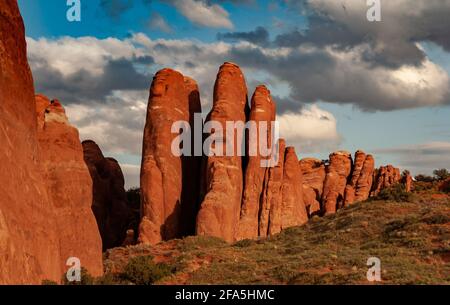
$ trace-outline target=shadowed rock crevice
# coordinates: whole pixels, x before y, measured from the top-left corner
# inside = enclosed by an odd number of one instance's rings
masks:
[[[95,216],[98,228],[102,237],[103,251],[112,248],[121,246],[127,236],[127,230],[132,229],[131,225],[133,214],[133,208],[129,205],[124,187],[125,182],[123,174],[119,164],[114,158],[105,158],[99,146],[94,141],[88,140],[82,143],[84,155],[84,159],[88,167],[93,183],[90,192],[93,198],[92,203],[92,210]]]

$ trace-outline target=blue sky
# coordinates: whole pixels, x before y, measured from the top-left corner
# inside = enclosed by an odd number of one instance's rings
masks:
[[[211,96],[213,75],[206,76],[205,70],[212,71],[225,61],[232,60],[241,65],[246,74],[250,92],[257,82],[267,83],[275,97],[280,99],[279,116],[292,112],[303,123],[320,124],[316,111],[308,111],[313,103],[331,119],[323,122],[323,130],[330,130],[329,135],[299,130],[299,136],[292,135],[300,156],[316,156],[324,159],[332,149],[354,150],[361,149],[375,154],[378,165],[390,163],[419,172],[429,173],[436,167],[450,167],[450,117],[448,77],[450,70],[449,38],[439,36],[448,25],[444,23],[421,29],[429,18],[439,20],[450,13],[450,3],[444,1],[437,10],[431,0],[430,9],[410,14],[408,6],[402,11],[394,10],[403,5],[404,0],[392,0],[399,5],[384,7],[383,24],[375,26],[360,18],[364,9],[356,0],[342,0],[342,6],[347,17],[342,18],[341,6],[317,0],[291,1],[287,0],[271,1],[218,1],[188,0],[192,8],[200,7],[213,18],[196,16],[194,9],[187,8],[177,0],[150,1],[146,0],[82,0],[82,22],[69,23],[66,18],[67,5],[65,0],[19,0],[29,42],[30,63],[33,70],[37,89],[53,97],[64,97],[71,120],[80,130],[82,137],[91,137],[104,146],[107,154],[115,157],[130,170],[130,181],[135,181],[139,159],[139,148],[127,150],[126,139],[139,139],[137,134],[145,114],[134,124],[121,117],[122,109],[144,109],[145,95],[153,74],[161,67],[169,65],[198,77],[206,110]],[[85,101],[77,101],[65,80],[75,81],[70,74],[83,73],[96,80],[96,68],[117,67],[118,60],[128,72],[128,63],[142,78],[142,86],[131,84],[117,87],[117,83],[105,85],[105,96],[86,96]],[[69,63],[64,51],[85,58],[95,43],[96,61],[82,69],[85,63]],[[61,75],[57,86],[66,85],[70,90],[60,90],[48,79],[49,71],[43,71],[39,63],[45,61]],[[123,131],[124,140],[108,138],[108,123]],[[118,112],[115,123],[105,121],[106,105],[112,105]],[[400,79],[401,88],[396,92],[392,88],[391,83]],[[151,41],[143,47],[138,32]],[[118,39],[114,44],[120,52],[108,46],[110,38]],[[131,105],[130,96],[137,96],[140,104]],[[180,57],[196,60],[195,66],[186,61],[182,63]],[[338,67],[336,73],[323,72],[329,67]],[[202,70],[199,62],[204,61],[210,68]],[[327,35],[328,23],[335,32]],[[103,139],[94,139],[99,134],[104,134]],[[136,59],[150,58],[147,63]],[[300,10],[297,3],[306,3]],[[87,42],[85,37],[92,37],[93,41]],[[187,53],[179,54],[184,46]],[[279,50],[287,50],[288,56]],[[127,53],[132,47],[134,54]],[[128,182],[129,187],[137,182]]]

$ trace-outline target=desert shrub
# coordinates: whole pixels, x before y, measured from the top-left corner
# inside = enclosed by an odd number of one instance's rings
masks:
[[[134,284],[139,285],[151,285],[159,280],[172,274],[172,268],[166,264],[160,263],[153,263],[153,256],[140,256],[131,259],[126,266],[121,276],[124,279],[129,281]]]
[[[436,178],[438,181],[442,181],[447,179],[450,178],[450,174],[447,169],[436,169],[438,170],[434,170],[433,173]]]
[[[58,285],[58,283],[54,281],[50,280],[46,280],[48,279],[44,280],[43,280],[41,284],[41,285],[46,286],[51,286]]]
[[[235,247],[244,248],[248,247],[254,244],[254,241],[249,239],[245,239],[240,241],[239,241],[234,244]]]
[[[437,190],[437,183],[435,182],[430,182],[418,181],[414,183],[414,190],[417,192],[424,192],[429,191],[433,192]]]
[[[415,180],[418,182],[434,182],[435,180],[435,178],[430,176],[420,174],[420,175],[415,176]]]
[[[215,237],[201,236],[196,236],[194,237],[187,237],[179,242],[177,246],[180,251],[185,252],[195,250],[205,249],[219,247],[223,247],[227,245],[227,243],[223,240]]]
[[[274,268],[269,271],[272,277],[282,282],[288,282],[292,280],[298,273],[298,271],[300,268],[298,264],[292,263],[290,264],[286,264],[279,266],[274,267]]]
[[[413,195],[410,193],[406,192],[405,186],[401,184],[398,184],[394,186],[383,190],[373,199],[380,200],[388,201],[403,202],[411,202],[413,199]]]
[[[424,222],[431,225],[436,224],[445,224],[450,223],[450,216],[449,216],[442,214],[437,214],[424,218]]]
[[[103,275],[103,276],[96,278],[95,283],[95,285],[106,285],[104,286],[113,285],[118,285],[125,284],[123,280],[120,276],[120,274],[115,274],[108,272]]]

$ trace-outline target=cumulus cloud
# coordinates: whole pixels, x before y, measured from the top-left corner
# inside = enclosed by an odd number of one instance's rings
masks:
[[[397,159],[399,165],[410,170],[414,174],[432,174],[433,170],[441,168],[450,165],[450,142],[427,142],[429,143],[424,143],[412,145],[407,145],[389,148],[378,149],[374,151],[377,154],[386,155],[394,155]]]
[[[269,33],[264,27],[258,26],[254,31],[246,32],[239,32],[217,33],[217,40],[222,40],[234,42],[241,40],[247,41],[257,45],[261,45],[263,46],[268,45],[269,41]]]
[[[322,151],[332,151],[336,149],[340,143],[342,139],[337,130],[337,120],[331,113],[321,109],[316,105],[311,105],[310,107],[306,107],[298,112],[288,112],[277,117],[277,120],[280,125],[280,136],[286,140],[289,146],[294,146],[299,154],[312,153],[316,153]]]
[[[361,44],[349,49],[330,46],[321,47],[311,44],[297,46],[271,48],[247,41],[231,42],[220,41],[209,43],[192,40],[151,39],[146,34],[136,33],[125,39],[84,37],[76,38],[65,37],[54,39],[27,39],[29,60],[34,75],[37,91],[61,100],[67,107],[70,120],[79,128],[83,139],[93,139],[112,155],[121,154],[140,155],[148,92],[153,73],[164,67],[171,67],[197,80],[199,84],[204,111],[209,111],[212,100],[214,81],[219,66],[225,61],[234,61],[242,67],[250,89],[262,82],[267,84],[278,102],[279,119],[289,144],[295,145],[300,153],[310,153],[335,150],[342,139],[336,129],[337,122],[333,115],[315,106],[304,106],[319,101],[335,103],[350,103],[362,109],[372,111],[443,105],[449,102],[449,76],[444,70],[426,57],[420,64],[398,66],[374,65],[365,60],[365,56],[371,49],[371,44]]]
[[[176,7],[178,11],[190,21],[195,24],[201,26],[213,28],[233,28],[233,24],[229,17],[229,13],[220,5],[205,1],[201,0],[164,0],[170,3]]]
[[[397,0],[381,1],[382,15],[382,22],[368,22],[366,16],[368,8],[366,1],[352,0],[331,1],[327,0],[282,0],[288,5],[307,15],[309,19],[309,28],[303,31],[298,30],[280,35],[275,41],[282,46],[292,46],[307,43],[311,43],[319,46],[334,45],[341,48],[347,48],[367,43],[371,45],[371,52],[367,55],[366,59],[374,64],[378,64],[395,67],[406,65],[420,64],[426,56],[416,43],[423,41],[432,41],[450,52],[450,39],[447,34],[450,23],[448,16],[450,12],[450,0],[419,0],[412,2],[408,0]]]
[[[418,107],[441,105],[450,103],[450,80],[447,72],[427,58],[422,64],[405,66],[394,69],[382,66],[374,67],[362,59],[362,54],[370,47],[365,45],[349,50],[340,50],[330,47],[320,48],[313,46],[305,46],[294,48],[271,49],[267,50],[253,45],[242,45],[232,49],[229,54],[233,60],[249,68],[266,71],[281,80],[288,83],[291,89],[291,99],[304,103],[323,101],[340,104],[352,104],[357,106],[361,109],[370,111],[381,110],[385,111]]]
[[[84,105],[92,109],[90,114],[78,124],[83,134],[93,134],[104,139],[99,141],[118,151],[124,150],[139,154],[140,148],[128,142],[136,140],[142,131],[145,109],[134,112],[128,109],[145,105],[152,76],[156,71],[164,67],[171,67],[197,80],[200,88],[204,112],[208,111],[211,104],[215,76],[220,65],[225,61],[231,60],[240,65],[244,71],[249,85],[254,86],[262,82],[268,84],[278,102],[278,113],[282,116],[289,113],[297,113],[302,118],[319,113],[318,108],[302,108],[305,104],[320,101],[339,103],[351,103],[365,110],[387,110],[440,105],[448,102],[449,82],[448,74],[427,58],[422,65],[403,66],[395,69],[382,66],[373,67],[360,57],[369,46],[362,46],[349,51],[326,47],[304,46],[292,48],[265,48],[249,42],[227,43],[222,41],[211,43],[189,40],[153,40],[144,34],[139,33],[122,40],[110,38],[100,39],[89,37],[73,38],[65,37],[53,40],[28,38],[29,59],[34,75],[37,91],[62,100],[65,105]],[[310,141],[310,147],[319,142]],[[281,93],[276,87],[284,88]],[[121,120],[115,122],[115,115]],[[288,115],[285,120],[292,121]],[[335,133],[331,133],[336,140]]]

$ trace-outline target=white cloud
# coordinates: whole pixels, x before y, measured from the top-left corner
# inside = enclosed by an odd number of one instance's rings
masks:
[[[372,66],[360,59],[370,46],[364,45],[348,50],[340,50],[329,47],[319,48],[312,46],[291,48],[267,49],[245,42],[234,44],[223,42],[206,43],[194,40],[154,40],[139,32],[130,37],[122,40],[112,38],[100,39],[92,37],[48,39],[28,39],[29,57],[37,86],[48,79],[48,75],[36,73],[41,66],[49,66],[63,76],[77,75],[82,70],[89,71],[93,75],[84,88],[84,82],[74,91],[71,82],[64,86],[70,89],[65,96],[84,96],[90,85],[103,75],[110,59],[124,59],[131,60],[138,57],[150,57],[154,61],[143,68],[149,75],[164,67],[171,67],[196,80],[199,84],[204,111],[209,111],[212,100],[215,77],[219,67],[226,60],[236,61],[242,68],[249,84],[267,83],[275,96],[282,96],[299,102],[298,107],[285,107],[278,103],[284,111],[301,108],[301,103],[312,103],[320,100],[337,103],[352,103],[364,109],[375,110],[400,109],[444,104],[448,102],[449,80],[448,74],[428,59],[422,65],[391,68],[383,66]],[[79,128],[82,139],[93,139],[111,156],[127,154],[139,156],[141,152],[142,136],[151,76],[141,89],[124,89],[107,88],[104,95],[84,103],[61,99],[67,107],[69,120]],[[288,140],[288,145],[295,145],[300,153],[328,152],[337,148],[341,141],[335,116],[314,105],[295,112],[283,112],[279,117],[282,127],[283,136]],[[269,84],[284,84],[281,89]],[[58,98],[62,95],[56,94],[50,98]],[[57,79],[63,83],[67,80]]]
[[[173,3],[180,13],[184,15],[188,19],[192,22],[198,25],[207,27],[216,28],[233,28],[233,24],[229,18],[229,14],[224,8],[219,5],[215,4],[209,4],[202,0],[197,1],[195,0],[174,0]]]
[[[296,152],[300,154],[317,152],[321,150],[326,150],[331,151],[337,148],[341,140],[341,136],[338,134],[337,127],[337,121],[331,113],[321,109],[317,105],[313,105],[308,108],[304,108],[299,113],[288,112],[277,117],[277,119],[280,125],[280,136],[285,139],[286,139],[287,145],[296,147]]]
[[[114,38],[100,39],[93,37],[82,37],[78,38],[68,37],[63,37],[55,40],[43,38],[36,40],[27,36],[28,56],[32,69],[36,69],[44,65],[48,65],[52,68],[60,72],[62,75],[67,76],[82,70],[88,71],[94,75],[101,75],[105,66],[110,59],[131,58],[140,51],[134,47],[130,40],[122,40]]]

